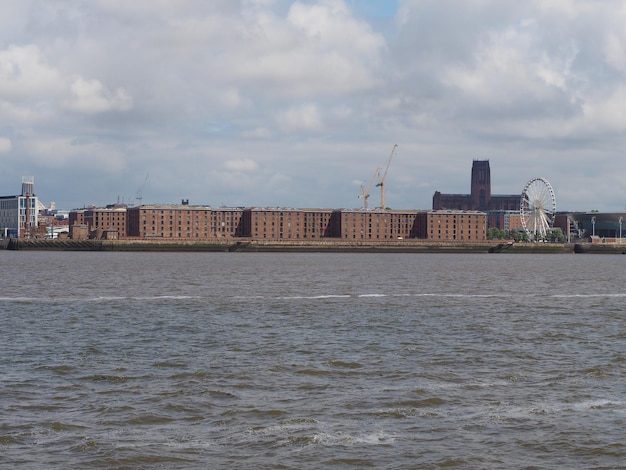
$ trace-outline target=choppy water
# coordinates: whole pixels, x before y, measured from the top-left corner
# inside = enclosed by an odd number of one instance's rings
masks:
[[[605,255],[424,254],[86,253],[0,252],[0,468],[285,468],[402,468],[626,468],[626,257]]]

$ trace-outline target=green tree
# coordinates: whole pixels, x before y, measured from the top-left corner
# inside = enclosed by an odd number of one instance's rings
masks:
[[[546,237],[547,241],[555,243],[563,243],[565,239],[565,237],[563,233],[561,228],[554,228],[547,232]]]
[[[496,227],[492,227],[487,230],[487,238],[491,240],[492,239],[507,239],[507,240],[512,238],[512,234],[507,230],[501,230]]]
[[[512,237],[515,242],[525,241],[529,241],[528,235],[525,231],[521,230],[513,230],[511,234]]]

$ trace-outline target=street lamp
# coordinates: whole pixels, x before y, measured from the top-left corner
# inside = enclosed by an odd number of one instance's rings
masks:
[[[619,222],[619,243],[621,243],[622,233],[622,228],[623,218],[621,215],[618,220]]]
[[[592,227],[592,237],[595,236],[595,227],[596,217],[594,216],[593,215],[591,219]]]

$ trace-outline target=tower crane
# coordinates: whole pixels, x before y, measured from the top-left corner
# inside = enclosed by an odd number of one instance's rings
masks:
[[[361,190],[362,194],[357,197],[362,198],[364,199],[364,209],[368,209],[368,199],[370,195],[370,190],[375,179],[379,176],[381,168],[379,166],[375,171],[373,176],[370,181],[367,187],[362,186],[361,184]]]
[[[380,175],[380,172],[378,172],[378,178],[379,182],[375,186],[381,188],[381,209],[385,211],[384,190],[384,182],[392,160],[396,152],[398,145],[394,144],[393,148],[389,157],[385,170],[384,174]]]
[[[149,177],[149,173],[147,173],[145,177],[145,179],[142,185],[137,191],[136,195],[134,199],[139,201],[139,204],[141,204],[143,197],[143,193],[147,182]]]

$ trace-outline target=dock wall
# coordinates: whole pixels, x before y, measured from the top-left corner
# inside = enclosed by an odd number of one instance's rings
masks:
[[[147,240],[105,240],[11,239],[5,248],[12,250],[96,251],[209,252],[331,252],[416,253],[575,253],[574,244],[540,244],[522,243],[514,244],[490,242],[475,242],[471,243],[453,242],[435,242],[427,240],[410,240],[367,242],[352,242],[337,240],[295,241],[257,241],[248,239],[217,241]]]

